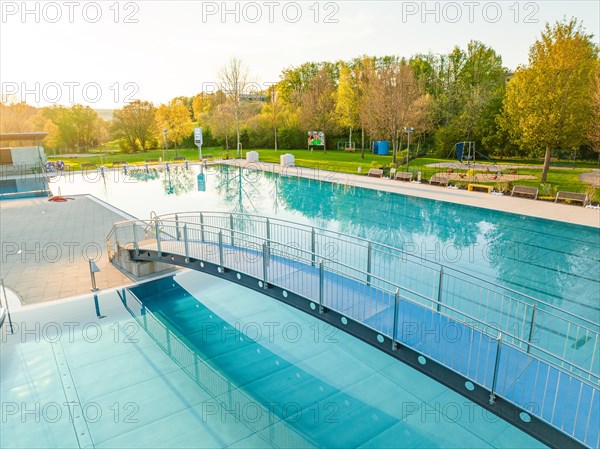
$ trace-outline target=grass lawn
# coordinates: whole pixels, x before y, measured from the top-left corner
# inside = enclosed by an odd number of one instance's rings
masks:
[[[340,151],[330,151],[326,153],[316,150],[312,151],[304,150],[281,150],[263,149],[258,151],[261,162],[279,163],[279,158],[282,154],[289,153],[295,155],[295,162],[297,166],[357,174],[358,167],[362,167],[362,174],[367,174],[372,162],[377,162],[382,167],[388,167],[392,160],[392,156],[379,156],[366,152],[363,160],[359,150],[353,153]],[[536,179],[518,181],[519,185],[535,187],[540,188],[540,196],[554,197],[557,190],[577,192],[587,192],[594,202],[600,202],[600,192],[579,179],[580,174],[588,172],[593,168],[598,168],[598,164],[586,162],[579,162],[575,164],[565,161],[554,164],[565,168],[559,169],[551,169],[548,174],[546,185],[541,186],[539,180],[541,176],[542,168],[541,161],[507,159],[498,162],[498,165],[510,164],[515,165],[538,165],[540,168],[526,168],[518,169],[518,174],[534,175]],[[49,157],[50,161],[61,159],[73,170],[81,170],[81,164],[90,163],[109,166],[115,161],[125,161],[130,164],[143,164],[145,160],[163,158],[163,161],[173,161],[177,152],[173,149],[169,149],[168,157],[164,157],[164,150],[152,150],[141,153],[100,152],[96,153],[92,151],[87,157],[73,158]],[[428,157],[422,157],[410,161],[410,171],[421,171],[423,179],[428,179],[434,174],[444,169],[427,167],[427,165],[439,162],[448,162],[452,160]],[[216,158],[235,157],[235,151],[231,150],[228,152],[219,147],[217,148],[203,148],[203,156],[212,155]],[[198,159],[198,148],[177,150],[178,156],[193,161]],[[399,171],[406,171],[405,165],[397,167]],[[482,184],[495,185],[494,181]],[[459,173],[467,170],[454,170]]]

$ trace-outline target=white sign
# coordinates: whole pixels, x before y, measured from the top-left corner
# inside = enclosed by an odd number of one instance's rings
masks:
[[[202,146],[203,142],[203,138],[202,129],[201,127],[198,127],[194,129],[194,141],[197,146]]]

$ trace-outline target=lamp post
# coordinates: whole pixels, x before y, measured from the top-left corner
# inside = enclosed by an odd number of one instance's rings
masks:
[[[165,137],[165,150],[166,148],[165,162],[168,157],[168,129],[164,129],[163,132],[163,133]]]
[[[409,169],[410,153],[409,154],[410,148],[410,134],[414,132],[414,128],[412,128],[404,127],[404,131],[407,132],[408,139],[407,142],[407,159],[406,170],[408,173]]]

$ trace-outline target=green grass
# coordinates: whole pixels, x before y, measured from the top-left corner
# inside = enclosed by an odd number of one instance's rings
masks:
[[[358,168],[362,166],[362,175],[367,174],[372,162],[376,162],[386,169],[392,161],[392,156],[379,156],[366,152],[363,160],[359,151],[352,153],[340,151],[331,151],[285,150],[260,149],[255,151],[259,152],[261,162],[278,163],[280,156],[287,153],[294,154],[296,166],[347,173],[358,174]],[[528,160],[504,159],[498,165],[536,165],[540,168],[517,168],[518,174],[535,176],[536,179],[515,181],[520,185],[540,188],[540,196],[547,192],[548,198],[553,197],[554,190],[559,190],[588,193],[594,202],[600,202],[600,192],[579,180],[579,175],[590,171],[590,168],[597,168],[597,164],[585,162],[578,162],[575,166],[566,164],[567,169],[551,169],[548,174],[546,186],[541,186],[540,181],[542,170],[541,161]],[[130,164],[143,164],[146,159],[158,159],[163,157],[164,150],[152,150],[141,153],[131,153],[115,152],[115,147],[103,147],[105,148],[90,150],[93,156],[80,158],[61,158],[72,170],[79,170],[84,163],[92,163],[109,166],[116,161],[125,161]],[[409,167],[411,171],[421,171],[423,179],[427,179],[444,169],[427,167],[427,165],[442,162],[450,162],[455,160],[427,157],[421,157],[411,161]],[[234,150],[226,151],[219,147],[203,148],[203,156],[212,155],[217,159],[228,156],[233,158],[237,155]],[[177,151],[179,157],[184,157],[191,161],[198,161],[198,148],[191,149],[181,149]],[[176,153],[174,149],[170,149],[167,157],[162,160],[172,161]],[[403,165],[398,167],[398,171],[405,171],[407,167]],[[496,182],[482,182],[482,184],[494,185]],[[52,160],[59,160],[61,156],[48,158]],[[459,174],[467,170],[454,170]]]

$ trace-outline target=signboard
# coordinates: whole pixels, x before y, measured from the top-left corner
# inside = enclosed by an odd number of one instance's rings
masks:
[[[325,139],[324,132],[322,131],[309,131],[308,134],[308,145],[311,146],[324,146],[325,144]]]
[[[200,127],[198,127],[194,129],[194,141],[197,146],[201,147],[203,143],[203,139],[202,128]]]

